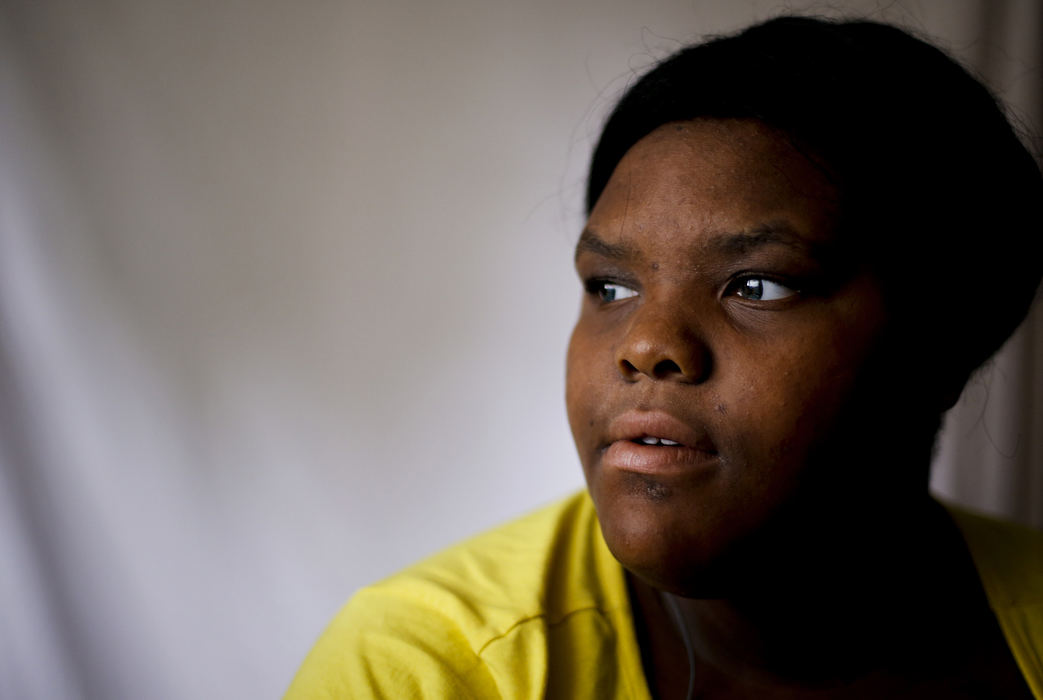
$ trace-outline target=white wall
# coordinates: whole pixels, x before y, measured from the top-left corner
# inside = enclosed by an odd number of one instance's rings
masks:
[[[583,170],[604,112],[635,72],[691,37],[733,29],[776,12],[781,3],[712,1],[363,2],[6,0],[0,13],[0,562],[0,698],[249,698],[278,696],[324,623],[353,590],[453,541],[581,487],[562,402],[564,347],[580,294],[569,260],[581,213]],[[990,71],[1007,94],[1039,104],[1039,2],[990,2],[992,25],[981,24],[986,2],[792,3],[791,8],[847,7],[923,27]]]

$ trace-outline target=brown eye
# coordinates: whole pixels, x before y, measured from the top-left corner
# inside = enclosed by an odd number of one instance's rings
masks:
[[[777,282],[763,278],[750,277],[739,280],[735,290],[736,295],[745,299],[761,301],[771,301],[784,299],[794,295],[797,291]]]
[[[608,303],[636,296],[637,292],[631,288],[621,284],[603,281],[595,281],[588,286],[588,291],[595,295],[603,303]]]

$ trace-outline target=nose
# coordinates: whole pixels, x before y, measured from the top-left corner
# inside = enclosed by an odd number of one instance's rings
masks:
[[[668,305],[651,306],[647,305],[636,311],[617,351],[616,362],[620,376],[629,381],[637,381],[643,376],[658,380],[670,380],[694,384],[704,382],[711,372],[712,358],[706,343],[702,340],[698,331],[687,323],[680,312]]]

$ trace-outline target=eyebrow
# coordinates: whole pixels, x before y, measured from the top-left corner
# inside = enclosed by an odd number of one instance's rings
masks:
[[[770,222],[746,231],[715,233],[711,235],[706,246],[726,254],[737,255],[746,254],[758,248],[771,245],[783,245],[813,255],[819,252],[821,246],[809,241],[795,232],[790,226],[781,222]]]
[[[637,255],[634,247],[627,243],[608,243],[589,228],[585,228],[580,236],[575,249],[574,259],[578,259],[582,253],[587,252],[606,258],[616,260],[631,258]]]
[[[770,222],[745,231],[712,233],[705,244],[708,249],[730,256],[738,256],[747,254],[756,249],[772,245],[783,245],[814,256],[820,254],[822,246],[809,241],[798,234],[787,224],[780,222]],[[576,246],[575,258],[586,252],[592,253],[608,259],[621,260],[637,257],[638,253],[635,247],[626,242],[611,243],[606,241],[590,228],[586,228],[581,234]]]

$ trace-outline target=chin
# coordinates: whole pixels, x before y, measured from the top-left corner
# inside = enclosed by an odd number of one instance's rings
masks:
[[[687,598],[725,598],[737,594],[741,589],[741,577],[722,562],[714,560],[701,560],[696,557],[680,557],[668,555],[652,558],[647,550],[633,551],[626,548],[614,548],[609,542],[609,548],[625,570],[652,588]]]
[[[606,543],[613,555],[627,571],[654,588],[687,597],[719,597],[734,589],[734,584],[740,577],[734,566],[736,558],[729,553],[729,542],[732,535],[729,528],[693,519],[691,509],[678,507],[668,490],[653,488],[648,493],[602,499],[592,492]]]
[[[590,489],[606,543],[613,555],[629,573],[654,588],[689,598],[718,598],[751,593],[751,587],[765,586],[786,569],[785,559],[796,541],[785,534],[795,532],[773,501],[770,507],[752,507],[754,501],[764,503],[767,499],[736,499],[726,483],[712,480],[690,484],[648,479],[610,478],[593,479]],[[807,536],[795,540],[809,544]]]

